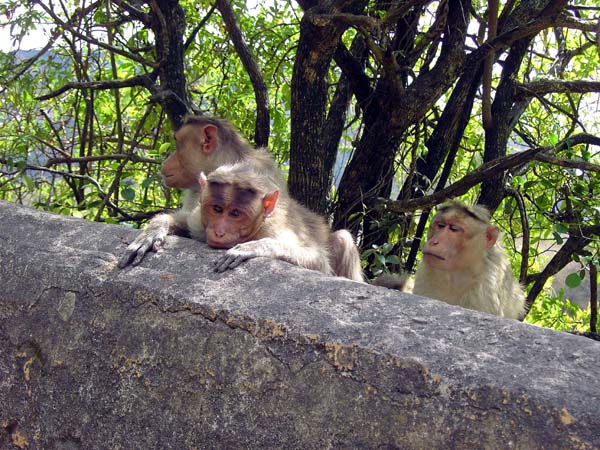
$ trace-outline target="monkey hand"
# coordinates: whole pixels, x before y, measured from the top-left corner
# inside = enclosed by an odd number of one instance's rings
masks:
[[[255,257],[266,256],[275,256],[276,241],[270,238],[264,238],[256,241],[247,242],[239,244],[226,251],[224,255],[219,258],[215,263],[215,271],[220,273],[225,271],[228,269],[234,269],[244,262]]]
[[[124,268],[130,264],[134,266],[138,265],[143,259],[146,253],[150,251],[157,251],[162,247],[167,234],[167,231],[163,229],[149,229],[142,232],[127,248],[119,260],[117,264],[119,268]]]

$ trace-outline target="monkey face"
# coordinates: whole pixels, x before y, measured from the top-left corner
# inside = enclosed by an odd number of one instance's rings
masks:
[[[485,250],[481,246],[479,237],[480,233],[475,230],[475,225],[468,220],[458,220],[455,218],[446,218],[442,216],[434,219],[428,233],[428,239],[423,249],[423,260],[429,267],[437,269],[449,271],[460,270],[467,270],[474,264],[480,263]]]
[[[202,220],[205,228],[208,245],[214,248],[228,249],[237,244],[253,240],[264,222],[263,205],[260,195],[254,190],[237,188],[229,184],[210,182],[203,190],[202,201]]]
[[[175,132],[174,136],[176,143],[176,150],[163,162],[161,170],[164,184],[169,187],[181,189],[196,189],[198,176],[201,171],[210,172],[213,168],[213,154],[218,141],[218,131],[215,126],[209,125],[202,126],[195,124],[186,124]]]
[[[264,219],[247,208],[240,208],[235,205],[219,204],[213,202],[202,206],[202,217],[206,233],[207,241],[208,245],[213,248],[229,249],[237,244],[252,240],[256,234]]]

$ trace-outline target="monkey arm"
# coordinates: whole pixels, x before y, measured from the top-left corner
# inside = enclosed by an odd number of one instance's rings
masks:
[[[244,262],[250,259],[263,256],[277,258],[277,241],[271,238],[265,238],[254,241],[238,244],[225,252],[225,254],[218,258],[215,262],[215,272],[223,272],[228,269],[234,269]]]
[[[150,222],[147,228],[138,235],[121,256],[117,264],[119,268],[123,268],[129,265],[136,266],[141,262],[148,251],[158,251],[162,246],[167,235],[171,233],[175,228],[182,225],[179,215],[182,214],[178,211],[172,214],[161,214],[154,217]]]
[[[152,218],[145,230],[129,245],[119,260],[117,266],[122,269],[130,264],[134,266],[138,265],[149,251],[157,252],[163,245],[167,235],[172,234],[177,230],[184,232],[184,235],[190,232],[190,228],[188,224],[188,217],[193,214],[196,207],[199,201],[199,193],[190,189],[185,189],[184,192],[183,204],[181,208],[171,213],[160,214]],[[199,234],[192,236],[202,241],[200,234],[202,232],[198,230]]]
[[[215,263],[215,272],[223,272],[228,269],[234,269],[247,260],[257,257],[269,257],[286,261],[292,264],[311,269],[318,270],[327,274],[334,274],[329,264],[327,254],[320,249],[295,245],[282,240],[268,237],[253,241],[238,244],[225,252]]]

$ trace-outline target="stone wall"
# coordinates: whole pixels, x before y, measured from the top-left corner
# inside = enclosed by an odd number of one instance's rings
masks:
[[[210,269],[219,252],[189,239],[169,237],[164,252],[149,255],[140,266],[123,270],[116,268],[116,259],[138,231],[121,226],[102,225],[0,202],[0,449],[323,449],[328,448],[477,449],[588,449],[600,447],[600,342],[462,309],[431,300],[326,276],[266,258],[256,259],[222,275]]]

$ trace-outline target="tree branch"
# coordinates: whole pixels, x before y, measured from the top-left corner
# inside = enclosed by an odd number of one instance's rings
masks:
[[[385,208],[389,212],[399,213],[432,207],[447,199],[465,194],[470,189],[483,181],[525,164],[533,159],[539,154],[546,152],[560,151],[573,146],[585,143],[586,144],[600,145],[600,138],[586,133],[582,133],[568,138],[555,146],[549,146],[532,149],[495,159],[480,166],[480,168],[466,175],[461,179],[444,189],[430,195],[405,201],[395,201],[390,199],[378,198],[376,202],[377,206]]]
[[[558,158],[545,154],[536,154],[535,159],[539,161],[548,163],[557,166],[568,168],[578,169],[583,171],[590,172],[600,172],[600,165],[595,164],[582,161],[567,160]]]
[[[155,89],[154,80],[157,76],[150,74],[145,74],[122,80],[107,80],[88,82],[69,82],[57,90],[42,96],[36,97],[36,100],[42,101],[57,97],[69,90],[74,89],[88,89],[97,90],[116,89],[139,86],[147,88],[152,93]]]
[[[101,198],[115,211],[127,218],[131,218],[132,217],[113,203],[103,189],[99,182],[91,176],[60,171],[36,165],[27,164],[18,170],[21,172],[28,170],[35,171],[40,171],[60,176],[64,178],[69,178],[85,180],[95,186]]]
[[[526,83],[518,83],[514,85],[518,92],[524,95],[541,95],[551,93],[581,93],[600,92],[600,82],[596,81],[586,81],[580,80],[576,81],[543,79]]]
[[[208,21],[216,9],[216,5],[212,5],[210,9],[206,15],[202,19],[192,31],[186,40],[184,44],[184,53],[188,49],[195,39],[195,38],[198,33],[204,26]]]
[[[255,128],[255,145],[261,147],[267,147],[270,131],[270,116],[268,90],[260,69],[244,40],[242,33],[237,23],[235,16],[231,7],[227,0],[216,0],[216,5],[222,16],[229,36],[239,57],[249,76],[254,89],[257,112],[257,116]]]
[[[159,63],[147,60],[135,54],[107,44],[99,40],[93,38],[80,32],[71,26],[71,24],[64,21],[56,15],[53,9],[40,0],[34,0],[31,2],[38,5],[62,28],[68,31],[76,37],[84,41],[104,49],[110,51],[142,64],[154,68],[159,68]],[[80,14],[81,10],[77,9],[74,14]]]
[[[45,163],[43,167],[49,167],[61,164],[94,162],[99,161],[112,161],[129,160],[134,163],[162,164],[162,160],[140,157],[135,155],[125,154],[113,154],[111,155],[104,155],[81,157],[73,157],[51,158]]]
[[[529,258],[530,240],[531,242],[529,224],[527,218],[527,212],[522,194],[518,190],[508,189],[507,193],[515,199],[517,206],[521,223],[522,234],[521,260],[519,278],[519,282],[525,286],[526,282],[529,264]]]
[[[491,52],[485,59],[482,81],[482,122],[484,130],[489,130],[493,125],[492,120],[492,102],[491,98],[492,84],[492,73],[495,60],[495,52]],[[499,1],[497,0],[490,0],[488,3],[488,9],[487,13],[488,17],[488,41],[493,39],[497,36]]]
[[[597,279],[598,271],[597,266],[593,263],[591,263],[589,272],[590,282],[590,331],[593,333],[597,333],[598,307],[598,283]]]

